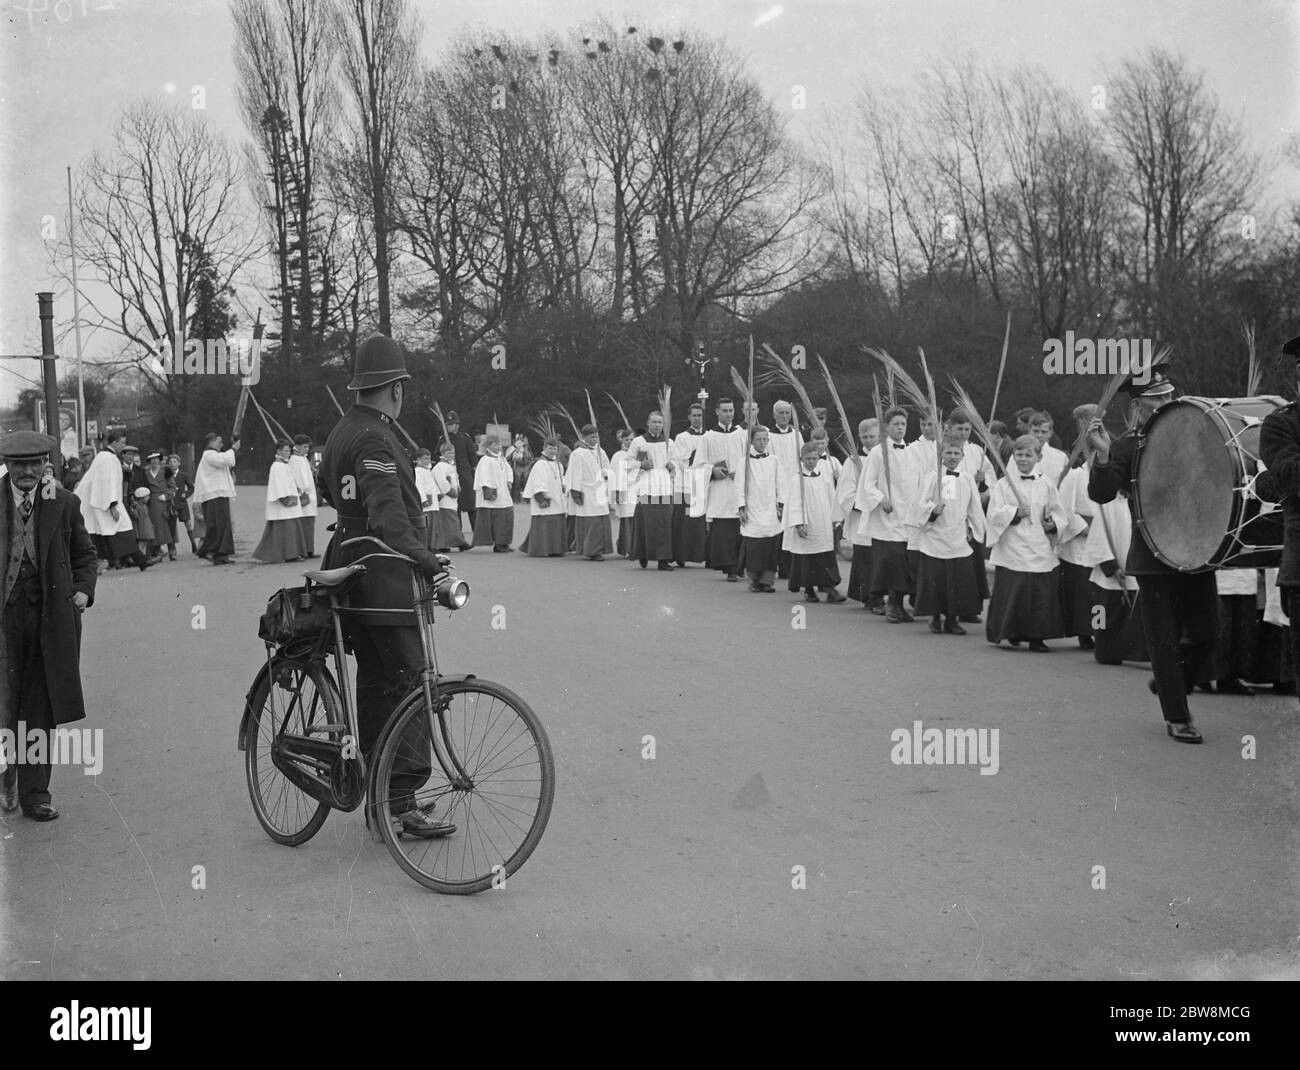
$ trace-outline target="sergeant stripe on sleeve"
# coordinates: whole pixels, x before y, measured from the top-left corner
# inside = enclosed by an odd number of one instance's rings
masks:
[[[361,462],[362,467],[368,470],[388,474],[396,474],[397,469],[395,463],[389,463],[367,459]]]

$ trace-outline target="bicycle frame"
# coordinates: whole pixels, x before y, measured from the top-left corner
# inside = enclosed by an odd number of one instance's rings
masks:
[[[447,728],[443,710],[434,705],[439,678],[434,637],[432,603],[436,597],[436,590],[430,587],[413,559],[395,551],[374,536],[360,536],[341,543],[341,548],[364,541],[375,542],[384,551],[365,555],[349,564],[360,564],[372,558],[389,558],[399,560],[410,566],[413,602],[411,610],[365,608],[366,613],[415,614],[420,637],[422,660],[419,683],[426,711],[437,711],[438,724],[428,723],[428,732],[434,751],[451,787],[463,791],[472,789],[473,783],[457,755],[450,751],[445,742]],[[352,610],[343,606],[331,594],[331,612],[335,637],[335,662],[349,735],[358,742],[357,753],[363,776],[370,777],[369,767],[361,753],[358,715],[344,652],[341,615]]]

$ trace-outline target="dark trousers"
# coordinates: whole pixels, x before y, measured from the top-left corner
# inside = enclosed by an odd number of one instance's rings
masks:
[[[1213,653],[1218,631],[1218,597],[1214,573],[1136,575],[1140,593],[1138,601],[1162,713],[1167,721],[1183,724],[1191,719],[1186,696],[1194,686],[1200,667]]]
[[[1300,667],[1300,620],[1296,620],[1296,615],[1300,614],[1300,587],[1294,586],[1284,586],[1279,583],[1279,593],[1283,610],[1292,621],[1289,630],[1294,667]],[[1300,686],[1296,689],[1300,693]],[[1283,675],[1279,670],[1279,676]]]
[[[24,763],[7,769],[4,774],[7,779],[16,775],[20,807],[25,809],[50,801],[49,785],[51,776],[50,747],[54,727],[53,713],[46,682],[45,669],[40,643],[42,609],[39,579],[35,579],[36,601],[29,600],[24,582],[20,580],[4,610],[3,640],[4,652],[3,670],[7,677],[8,692],[16,701],[13,721],[5,726],[16,732],[20,718],[27,730],[38,729],[46,734],[45,761],[39,764]],[[16,756],[6,754],[6,760],[12,762]]]
[[[211,498],[203,503],[205,527],[205,536],[199,552],[199,556],[228,557],[235,553],[231,512],[231,499],[225,497]]]
[[[374,761],[373,749],[383,728],[399,702],[417,683],[423,657],[418,630],[413,627],[376,626],[367,628],[353,627],[349,637],[357,662],[357,686],[356,697],[361,751],[367,762]],[[415,793],[425,784],[432,772],[430,743],[425,723],[421,720],[403,738],[393,767],[388,802],[392,813],[399,814],[416,806]]]

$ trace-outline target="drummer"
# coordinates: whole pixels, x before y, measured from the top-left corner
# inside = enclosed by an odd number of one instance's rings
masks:
[[[1160,562],[1142,535],[1132,538],[1124,571],[1137,580],[1140,595],[1137,600],[1150,653],[1154,678],[1147,686],[1158,696],[1168,736],[1179,742],[1200,744],[1203,738],[1192,722],[1187,699],[1195,683],[1200,665],[1212,655],[1218,631],[1218,600],[1214,572],[1184,573]],[[1136,531],[1140,531],[1135,505],[1138,490],[1136,456],[1147,420],[1159,408],[1176,397],[1175,387],[1162,371],[1149,371],[1149,380],[1140,386],[1131,380],[1121,389],[1131,397],[1133,429],[1113,442],[1099,416],[1090,421],[1087,443],[1096,453],[1088,484],[1088,496],[1099,505],[1113,501],[1120,492],[1127,495]]]
[[[1256,481],[1256,491],[1262,499],[1281,503],[1284,519],[1283,554],[1277,582],[1283,610],[1291,620],[1291,637],[1293,654],[1300,654],[1300,567],[1300,405],[1293,402],[1269,414],[1261,427],[1259,443],[1260,456],[1267,469]],[[1295,360],[1296,384],[1300,387],[1300,335],[1284,344],[1282,352]]]

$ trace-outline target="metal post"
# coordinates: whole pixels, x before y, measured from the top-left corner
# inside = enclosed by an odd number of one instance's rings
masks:
[[[54,463],[57,477],[62,478],[62,460],[61,437],[59,431],[58,391],[53,319],[53,292],[38,292],[38,313],[40,321],[44,389],[46,409],[46,432],[60,444],[51,459]]]
[[[80,328],[79,295],[75,238],[71,167],[67,166],[67,172],[69,203],[69,215],[68,228],[70,247],[73,296],[75,351],[76,360],[78,399],[78,448],[87,444],[86,423],[88,416],[86,409],[83,374],[82,351]]]

